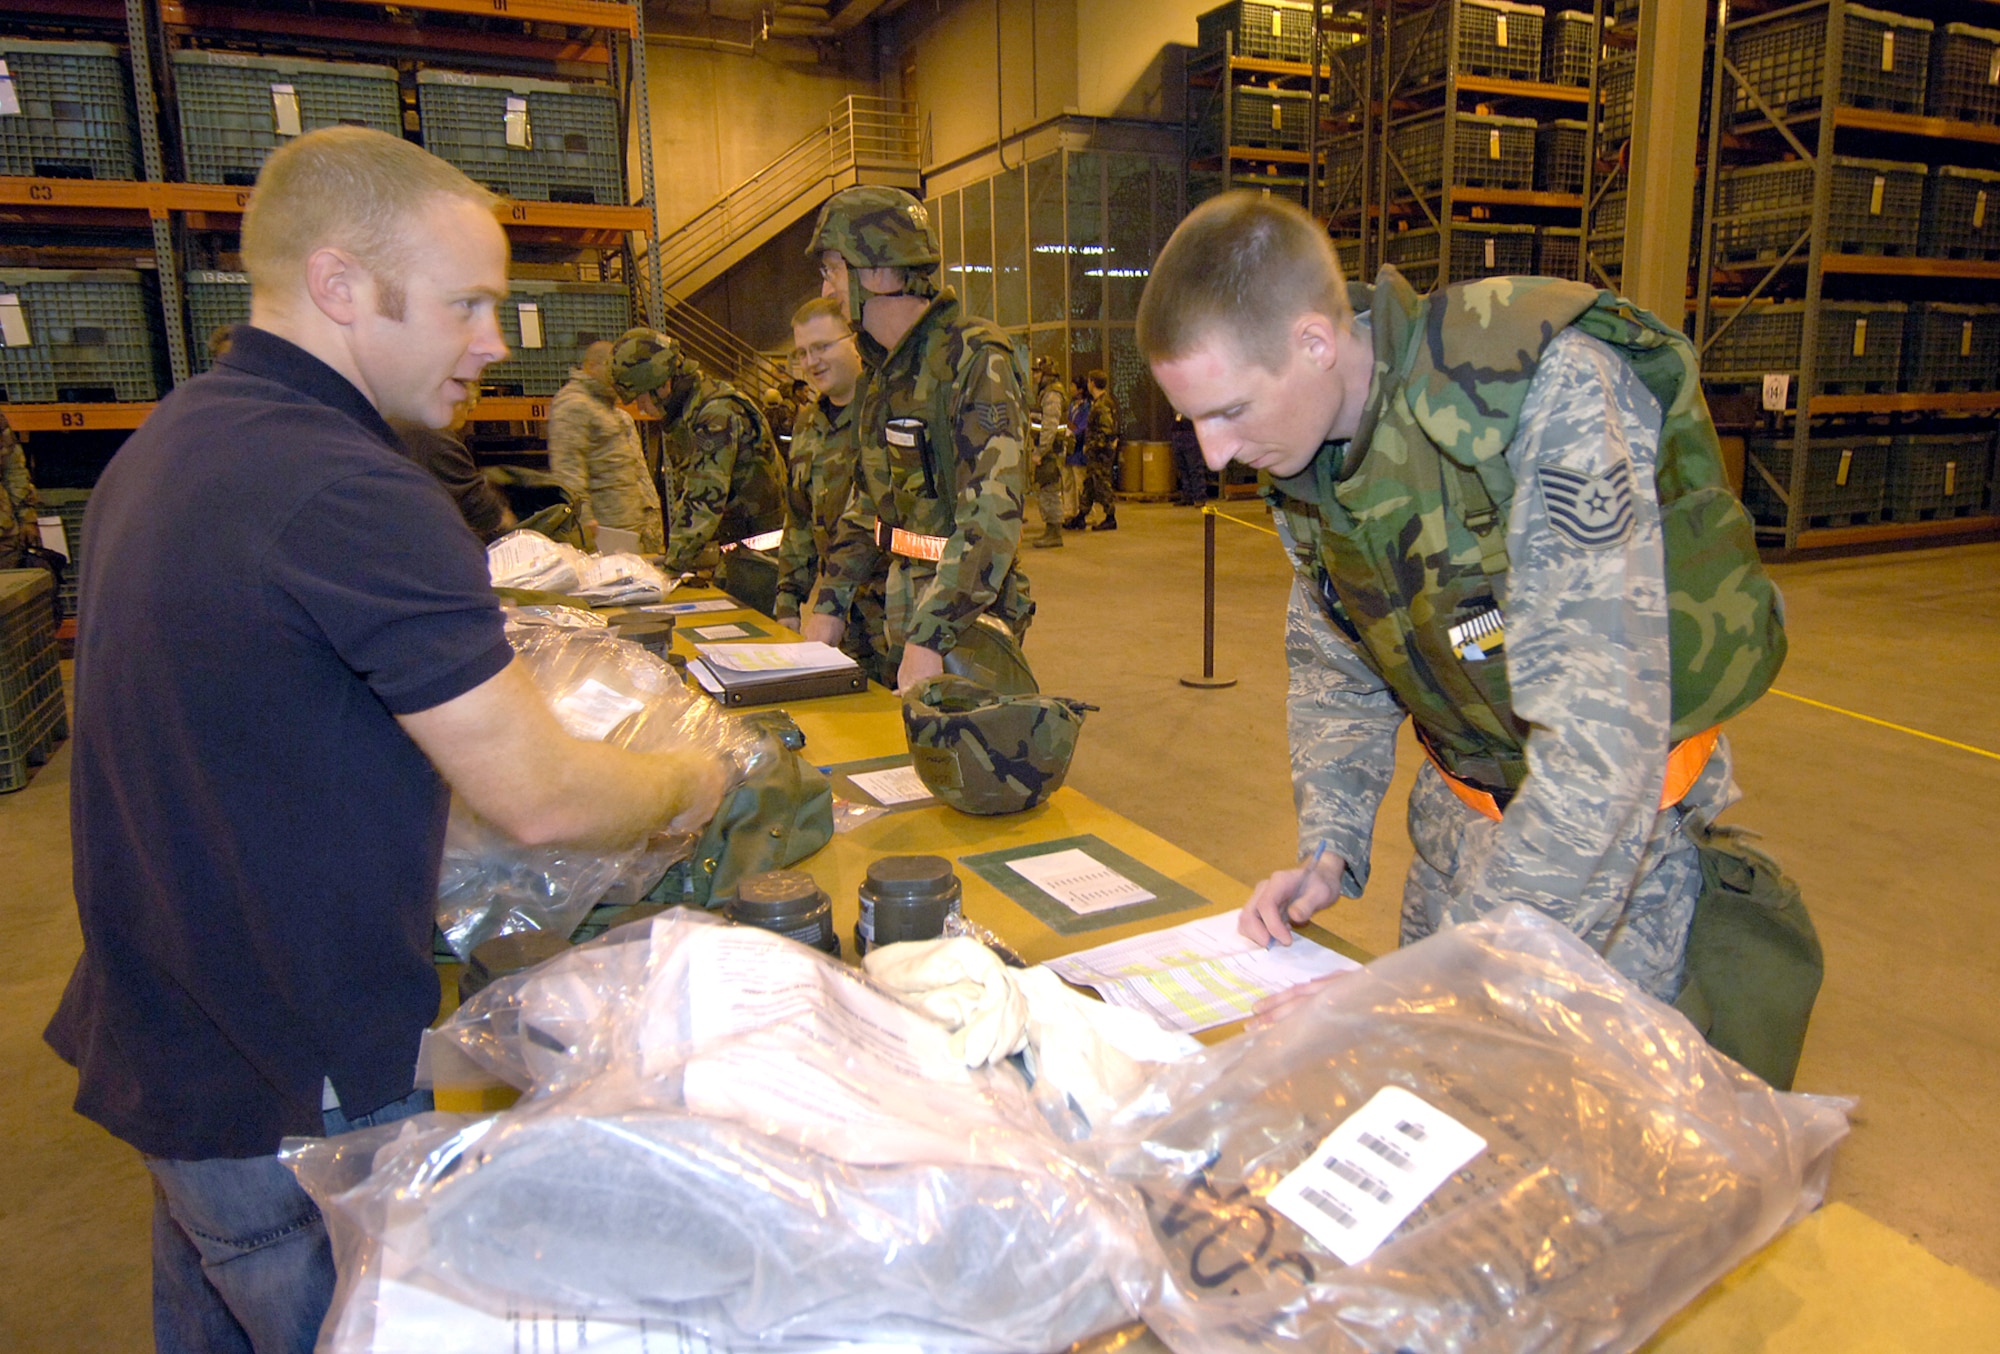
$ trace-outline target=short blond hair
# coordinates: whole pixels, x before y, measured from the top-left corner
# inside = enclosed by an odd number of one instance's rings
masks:
[[[242,220],[241,252],[254,294],[278,297],[293,290],[309,256],[323,247],[337,247],[353,255],[376,279],[381,313],[400,321],[405,299],[411,221],[440,197],[458,198],[495,211],[500,199],[450,164],[403,139],[367,127],[335,126],[308,132],[275,151],[264,163]]]
[[[1175,360],[1217,335],[1225,336],[1244,356],[1275,372],[1285,363],[1292,321],[1311,311],[1344,325],[1353,314],[1332,242],[1319,224],[1298,206],[1264,194],[1236,190],[1201,203],[1178,226],[1153,265],[1138,307],[1135,338],[1149,364]]]
[[[843,305],[838,299],[821,296],[815,296],[802,303],[793,313],[791,324],[795,330],[817,318],[825,317],[835,321],[845,330],[852,332],[852,326]]]

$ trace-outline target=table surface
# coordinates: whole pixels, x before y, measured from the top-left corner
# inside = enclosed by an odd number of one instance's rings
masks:
[[[1828,1354],[2000,1349],[2000,1292],[1849,1206],[1835,1203],[1809,1216],[1702,1295],[1643,1347],[1647,1354]],[[844,953],[851,957],[859,887],[869,862],[883,855],[929,853],[951,858],[1088,833],[1097,836],[1185,886],[1204,901],[1185,910],[1072,935],[1061,935],[970,870],[961,870],[964,913],[1031,962],[1241,906],[1249,887],[1075,791],[1064,787],[1039,808],[1005,817],[977,818],[937,804],[890,812],[843,833],[802,865],[832,897]],[[898,699],[873,685],[865,692],[786,705],[806,737],[805,756],[823,766],[907,753]],[[1165,1350],[1143,1326],[1134,1326],[1080,1346],[1092,1354]],[[1322,943],[1365,962],[1365,953],[1315,925],[1306,932]],[[682,622],[706,624],[736,619],[773,623],[747,611],[705,613]],[[674,601],[721,596],[710,589],[681,589]],[[677,626],[674,648],[692,657],[692,646]],[[1209,1034],[1226,1038],[1233,1026]]]

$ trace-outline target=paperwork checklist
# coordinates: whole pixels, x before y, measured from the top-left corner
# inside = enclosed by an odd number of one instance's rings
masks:
[[[1354,961],[1296,934],[1292,945],[1268,951],[1237,934],[1234,911],[1082,951],[1050,961],[1046,966],[1068,981],[1095,989],[1110,1003],[1145,1011],[1169,1029],[1191,1033],[1245,1019],[1258,1001],[1296,985],[1331,974],[1360,968]]]
[[[767,644],[697,645],[698,651],[711,669],[726,669],[737,672],[756,673],[803,672],[855,667],[855,661],[839,650],[823,643],[804,641],[800,642]]]
[[[1155,900],[1156,895],[1102,863],[1082,849],[1070,849],[1008,861],[1009,867],[1071,910],[1082,915]]]

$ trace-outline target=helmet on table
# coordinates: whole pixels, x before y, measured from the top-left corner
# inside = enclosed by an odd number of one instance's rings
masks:
[[[1068,699],[1035,695],[1003,695],[967,678],[946,674],[925,680],[904,697],[904,721],[914,769],[935,797],[969,814],[992,815],[1018,812],[1042,803],[1064,782],[1084,713],[1097,707]]]

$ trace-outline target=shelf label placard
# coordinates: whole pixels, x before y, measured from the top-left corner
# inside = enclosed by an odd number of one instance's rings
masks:
[[[21,110],[18,92],[6,61],[0,58],[0,116],[20,116]]]
[[[0,294],[0,346],[11,348],[32,346],[29,327],[19,294]]]
[[[1763,376],[1761,405],[1764,411],[1775,413],[1783,413],[1788,406],[1789,400],[1790,375],[1781,373],[1770,373]]]

